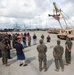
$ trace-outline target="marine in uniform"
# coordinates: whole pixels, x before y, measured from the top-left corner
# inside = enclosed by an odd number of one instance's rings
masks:
[[[55,62],[55,67],[57,68],[54,70],[58,72],[59,70],[59,62],[62,69],[63,72],[64,70],[64,66],[63,62],[62,57],[64,50],[64,48],[60,45],[60,41],[58,39],[57,43],[57,47],[56,45],[53,50],[53,54]]]
[[[73,44],[69,38],[67,38],[65,44],[65,53],[66,65],[71,64],[71,54],[72,44]]]
[[[43,40],[42,39],[39,41],[40,43],[41,44],[37,46],[38,55],[39,65],[39,70],[42,71],[42,61],[44,65],[44,68],[43,66],[45,72],[46,70],[47,72],[47,62],[46,64],[47,60],[46,55],[47,50],[47,46],[43,44]]]
[[[44,43],[44,35],[42,33],[41,38],[43,41]]]
[[[31,46],[31,36],[29,34],[28,39],[28,46]]]
[[[10,42],[9,38],[6,37],[5,39],[5,43],[8,48],[7,50],[8,52],[8,58],[11,59],[12,59],[10,55]]]
[[[10,65],[7,64],[8,58],[8,48],[5,44],[5,40],[2,40],[1,48],[2,52],[2,61],[3,65],[8,66]]]

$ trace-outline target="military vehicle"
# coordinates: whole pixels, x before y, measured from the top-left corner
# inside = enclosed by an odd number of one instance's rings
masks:
[[[64,39],[65,41],[66,37],[68,37],[73,40],[74,40],[74,29],[69,27],[67,24],[66,19],[63,14],[62,12],[63,12],[60,8],[56,7],[58,6],[54,1],[53,4],[55,9],[54,10],[54,14],[52,15],[48,14],[50,18],[50,16],[51,16],[56,19],[59,23],[61,28],[58,34],[57,35],[58,38],[63,39]],[[62,19],[63,19],[66,26],[66,28],[63,28],[63,27],[60,21],[62,17]]]
[[[48,33],[53,34],[58,34],[59,33],[59,29],[52,28],[54,29],[50,29],[49,28]]]

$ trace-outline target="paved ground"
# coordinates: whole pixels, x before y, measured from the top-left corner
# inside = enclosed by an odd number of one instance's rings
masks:
[[[23,67],[24,66],[19,67],[16,55],[16,53],[15,49],[11,50],[11,56],[14,58],[8,61],[11,65],[8,67],[3,66],[1,61],[1,57],[0,60],[0,75],[74,75],[73,72],[74,74],[74,49],[73,51],[74,47],[72,49],[72,61],[71,65],[67,66],[65,66],[65,69],[63,73],[61,70],[61,68],[59,72],[55,72],[54,70],[55,68],[53,55],[52,54],[53,48],[56,44],[56,40],[58,39],[56,35],[54,34],[50,34],[51,38],[51,42],[50,43],[46,43],[46,39],[45,41],[47,48],[48,46],[47,57],[47,65],[48,69],[47,72],[44,72],[44,70],[41,72],[39,72],[39,70],[38,65],[39,67],[38,62],[38,57],[37,56],[38,54],[36,49],[37,45],[33,45],[29,47],[24,49],[24,53],[25,53],[28,65],[29,66]],[[42,33],[45,35],[46,38],[48,34],[45,30],[44,32],[42,31],[37,31],[39,32],[36,31],[34,32],[29,32],[31,33],[31,37],[35,32],[37,34],[38,38],[38,40],[39,40]],[[63,40],[61,40],[61,44],[64,48],[65,41]],[[63,54],[63,59],[65,63],[65,59]],[[36,42],[38,43],[38,41]]]

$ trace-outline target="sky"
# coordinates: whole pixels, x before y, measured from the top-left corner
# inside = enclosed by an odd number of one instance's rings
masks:
[[[58,22],[58,21],[53,18],[48,16],[48,14],[53,14],[53,8],[54,10],[53,3],[53,2],[57,2],[55,3],[61,8],[65,15],[66,13],[69,17],[66,16],[67,21],[70,22],[70,23],[67,24],[69,24],[71,23],[72,25],[73,27],[74,21],[74,7],[73,9],[74,4],[74,0],[0,0],[0,29],[7,28],[14,28],[16,27],[16,23],[17,24],[19,28],[29,28],[27,27],[34,28],[60,28],[60,26]],[[64,25],[62,26],[65,27],[65,25],[63,21],[60,22]],[[71,21],[72,19],[72,23]],[[70,25],[68,25],[70,26],[72,26]]]

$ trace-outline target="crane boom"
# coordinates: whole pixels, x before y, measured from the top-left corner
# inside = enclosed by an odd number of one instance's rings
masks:
[[[55,2],[53,2],[54,7],[56,12],[56,16],[59,11],[60,11],[57,7]]]
[[[66,25],[66,28],[68,28],[68,26],[65,19],[64,15],[62,14],[62,10],[60,8],[59,10],[55,2],[53,2],[53,3],[55,10],[57,16],[59,12],[60,16],[61,15]],[[63,28],[60,22],[59,23],[61,27],[62,28]]]

